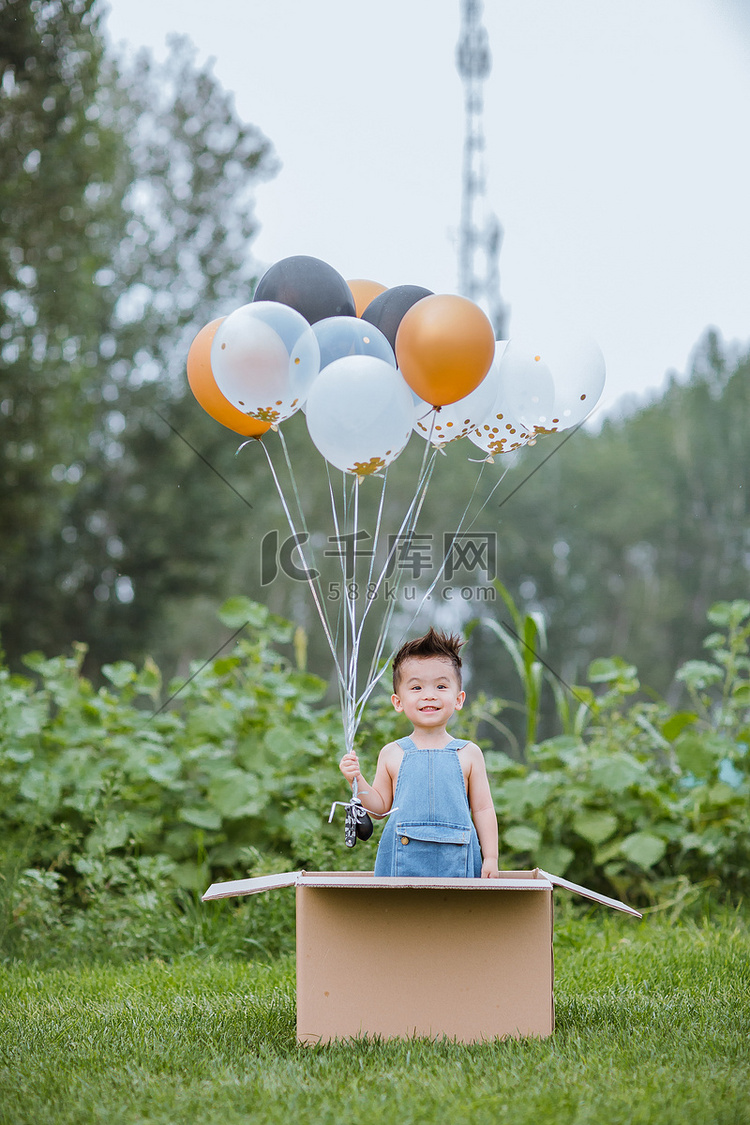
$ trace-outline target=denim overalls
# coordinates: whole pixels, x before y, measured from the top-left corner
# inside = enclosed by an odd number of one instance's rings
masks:
[[[390,876],[480,877],[482,863],[480,846],[472,820],[462,771],[456,751],[466,743],[453,738],[443,749],[418,749],[410,737],[397,740],[404,752],[398,775],[393,803],[397,809],[389,819],[382,834],[376,858],[374,874]]]

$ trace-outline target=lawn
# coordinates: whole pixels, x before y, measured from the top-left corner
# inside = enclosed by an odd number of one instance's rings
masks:
[[[696,919],[673,921],[655,914],[640,922],[596,910],[577,915],[564,903],[556,928],[556,1033],[546,1041],[493,1041],[470,1046],[424,1040],[378,1042],[356,1041],[306,1048],[295,1044],[294,961],[254,962],[195,955],[168,962],[152,960],[118,965],[84,960],[56,968],[18,962],[0,967],[0,1121],[5,1125],[84,1125],[89,1122],[230,1125],[241,1122],[300,1123],[492,1123],[576,1125],[750,1123],[750,912],[716,907]],[[353,994],[376,986],[353,952],[351,972]]]

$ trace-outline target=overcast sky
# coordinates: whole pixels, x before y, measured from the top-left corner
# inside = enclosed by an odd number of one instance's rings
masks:
[[[692,349],[710,324],[727,340],[750,341],[750,145],[750,0],[485,0],[484,17],[493,56],[493,71],[484,85],[489,202],[506,230],[500,261],[502,294],[511,307],[511,331],[588,332],[600,342],[609,366],[604,409],[626,393],[643,394],[662,385],[667,371],[685,372]],[[418,284],[438,292],[457,292],[456,248],[463,135],[463,92],[454,59],[460,24],[460,0],[183,0],[110,0],[109,32],[113,42],[148,48],[162,58],[169,32],[186,33],[235,99],[240,117],[259,126],[272,141],[283,170],[258,191],[256,256],[266,265],[290,254],[312,254],[330,263],[346,277],[368,277],[387,285]]]

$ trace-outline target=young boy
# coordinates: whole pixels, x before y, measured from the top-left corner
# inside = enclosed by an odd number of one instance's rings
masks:
[[[414,725],[411,735],[386,745],[380,753],[373,785],[369,784],[360,771],[357,755],[353,751],[343,756],[339,767],[351,785],[357,779],[358,793],[368,811],[381,816],[396,807],[383,832],[376,859],[374,875],[425,876],[498,877],[498,827],[482,752],[474,743],[451,738],[445,728],[455,711],[462,707],[465,699],[461,681],[460,639],[430,629],[426,635],[403,645],[394,658],[392,704]]]

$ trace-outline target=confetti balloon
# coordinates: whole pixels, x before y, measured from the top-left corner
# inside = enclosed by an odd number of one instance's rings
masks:
[[[469,439],[479,448],[485,451],[490,457],[515,451],[528,442],[530,435],[528,428],[522,425],[511,413],[508,406],[508,391],[500,381],[499,374],[500,361],[507,347],[508,341],[498,341],[496,345],[495,357],[485,381],[489,381],[493,388],[493,401],[486,413],[468,435]]]
[[[440,446],[470,435],[492,407],[495,397],[495,382],[492,377],[495,370],[493,366],[479,385],[470,394],[454,403],[434,408],[422,400],[418,400],[414,428],[418,434],[435,445]]]
[[[396,368],[382,359],[363,355],[354,355],[334,361],[323,369],[311,388],[306,409],[308,430],[313,443],[326,460],[337,468],[362,478],[383,469],[396,459],[407,443],[412,431],[414,416],[414,405],[411,393]]]
[[[501,410],[531,433],[550,424],[555,396],[555,387],[551,371],[545,359],[546,352],[543,348],[519,339],[511,339],[498,359],[496,401]]]
[[[187,375],[191,390],[197,401],[210,416],[231,430],[243,436],[259,436],[269,429],[269,424],[249,417],[230,403],[217,386],[210,363],[210,355],[212,343],[217,330],[225,318],[218,318],[203,327],[192,342],[187,359]]]
[[[231,404],[251,418],[276,425],[296,412],[304,401],[319,370],[320,355],[318,343],[311,327],[300,313],[281,303],[269,301],[247,304],[230,314],[218,328],[211,346],[211,365],[218,388]]]
[[[606,368],[604,357],[599,346],[593,339],[584,337],[551,343],[545,350],[545,359],[553,377],[555,393],[550,420],[543,428],[547,432],[563,431],[576,425],[587,417],[600,399],[605,384]]]

